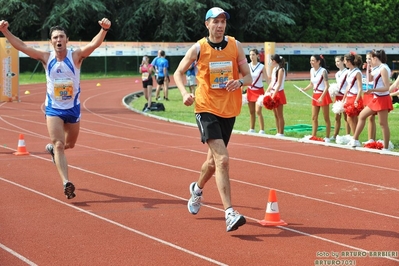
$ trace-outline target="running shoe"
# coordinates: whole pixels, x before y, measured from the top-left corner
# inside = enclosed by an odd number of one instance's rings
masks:
[[[47,152],[51,155],[53,163],[55,164],[55,158],[53,144],[47,144],[45,148]]]
[[[77,195],[73,192],[75,191],[75,187],[71,182],[67,182],[64,186],[64,194],[66,195],[67,199],[71,199],[75,197]]]
[[[199,212],[201,206],[202,194],[198,195],[195,193],[194,189],[196,182],[192,182],[194,183],[191,183],[189,189],[191,197],[190,198],[187,205],[188,209],[188,210],[190,213],[195,215],[196,214]]]
[[[353,148],[360,147],[361,147],[361,145],[359,141],[360,140],[351,139],[347,145],[353,147]]]
[[[244,216],[239,214],[237,211],[235,211],[227,215],[226,222],[226,231],[229,232],[237,230],[238,228],[246,223],[246,220]]]

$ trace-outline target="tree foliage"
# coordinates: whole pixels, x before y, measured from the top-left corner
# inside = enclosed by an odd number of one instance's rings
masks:
[[[112,22],[112,27],[107,36],[107,40],[128,41],[171,42],[193,42],[208,34],[204,24],[205,13],[210,7],[219,6],[230,13],[231,18],[228,22],[227,34],[234,36],[242,42],[261,42],[265,41],[286,42],[396,42],[399,35],[395,11],[399,9],[399,2],[390,0],[354,0],[350,1],[342,0],[236,0],[224,1],[202,0],[70,0],[0,0],[0,19],[7,19],[10,23],[10,28],[14,34],[25,40],[48,40],[48,31],[51,26],[62,25],[68,29],[70,40],[89,40],[98,32],[99,28],[97,21],[103,17],[108,17]]]

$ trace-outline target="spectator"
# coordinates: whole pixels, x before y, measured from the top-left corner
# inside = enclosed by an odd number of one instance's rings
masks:
[[[344,56],[344,62],[346,66],[349,70],[347,76],[347,85],[343,100],[345,103],[345,111],[347,115],[347,120],[351,128],[351,132],[355,132],[356,127],[358,122],[358,116],[360,111],[363,107],[362,92],[362,74],[360,68],[363,64],[361,56],[354,53],[349,53]]]
[[[344,60],[344,56],[336,56],[335,59],[335,64],[336,66],[339,70],[335,75],[336,82],[338,87],[338,91],[336,96],[335,97],[335,101],[343,101],[343,99],[346,89],[348,82],[347,84],[348,69],[349,68],[345,67]],[[332,139],[334,139],[335,140],[339,133],[341,126],[342,115],[343,116],[344,116],[345,128],[346,135],[350,135],[350,127],[348,122],[347,121],[347,115],[344,111],[343,114],[340,113],[335,115],[335,120],[334,133]]]
[[[331,124],[329,114],[329,106],[332,102],[329,92],[328,70],[323,55],[312,55],[310,58],[311,69],[310,72],[310,84],[306,86],[303,90],[305,91],[312,88],[313,89],[312,112],[312,137],[316,137],[318,128],[318,116],[321,108],[322,109],[325,122],[326,126],[326,136],[323,140],[326,142],[330,142],[330,138]]]
[[[194,62],[190,65],[189,69],[186,72],[186,79],[188,87],[189,87],[190,93],[195,94],[196,80],[196,62]]]
[[[273,110],[275,118],[276,126],[277,131],[276,136],[283,137],[284,135],[284,129],[285,123],[283,111],[283,106],[287,103],[284,88],[286,74],[285,69],[285,61],[283,57],[277,54],[271,55],[271,64],[273,68],[271,76],[271,81],[267,90],[266,93],[271,93],[273,99],[278,99],[278,105],[275,109],[274,107]]]
[[[373,78],[373,89],[365,91],[365,94],[373,94],[373,100],[368,102],[364,109],[361,111],[355,133],[352,140],[347,144],[353,147],[360,147],[359,136],[365,125],[366,120],[370,115],[377,114],[383,135],[384,146],[383,150],[388,150],[389,145],[390,133],[388,121],[388,114],[393,108],[391,98],[389,94],[390,82],[389,77],[389,73],[383,62],[386,62],[386,55],[384,50],[373,50],[370,54],[370,64],[373,68],[370,74]]]
[[[151,64],[150,65],[148,56],[144,56],[141,64],[139,70],[142,76],[143,91],[145,98],[147,101],[147,106],[144,110],[144,112],[146,112],[150,111],[152,99],[152,91],[153,81],[152,76],[153,68]]]
[[[263,80],[267,77],[266,70],[264,64],[258,62],[259,53],[257,49],[252,49],[249,54],[251,62],[248,64],[252,78],[253,82],[249,87],[248,85],[247,94],[248,104],[250,115],[250,127],[249,132],[254,133],[255,131],[255,124],[256,116],[258,116],[260,129],[259,134],[265,134],[264,127],[264,121],[262,111],[262,106],[256,104],[259,97],[264,94]]]

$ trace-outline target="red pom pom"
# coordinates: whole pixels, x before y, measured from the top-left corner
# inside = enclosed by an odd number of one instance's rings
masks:
[[[324,142],[324,139],[316,136],[313,136],[309,138],[309,140],[320,141]]]
[[[351,117],[358,116],[360,113],[364,108],[363,102],[361,98],[358,102],[357,106],[354,105],[354,103],[345,103],[344,107],[345,111],[346,114]]]
[[[381,150],[383,147],[383,143],[376,141],[372,142],[371,142],[364,145],[364,147],[373,149],[377,149]]]
[[[271,95],[266,95],[263,100],[263,104],[265,108],[271,110],[278,107],[280,104],[280,99],[278,95],[277,95],[273,98],[272,99]]]

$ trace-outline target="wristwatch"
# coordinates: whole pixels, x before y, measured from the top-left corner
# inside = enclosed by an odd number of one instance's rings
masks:
[[[243,79],[240,79],[238,80],[240,84],[240,88],[241,87],[245,84],[244,83]]]

